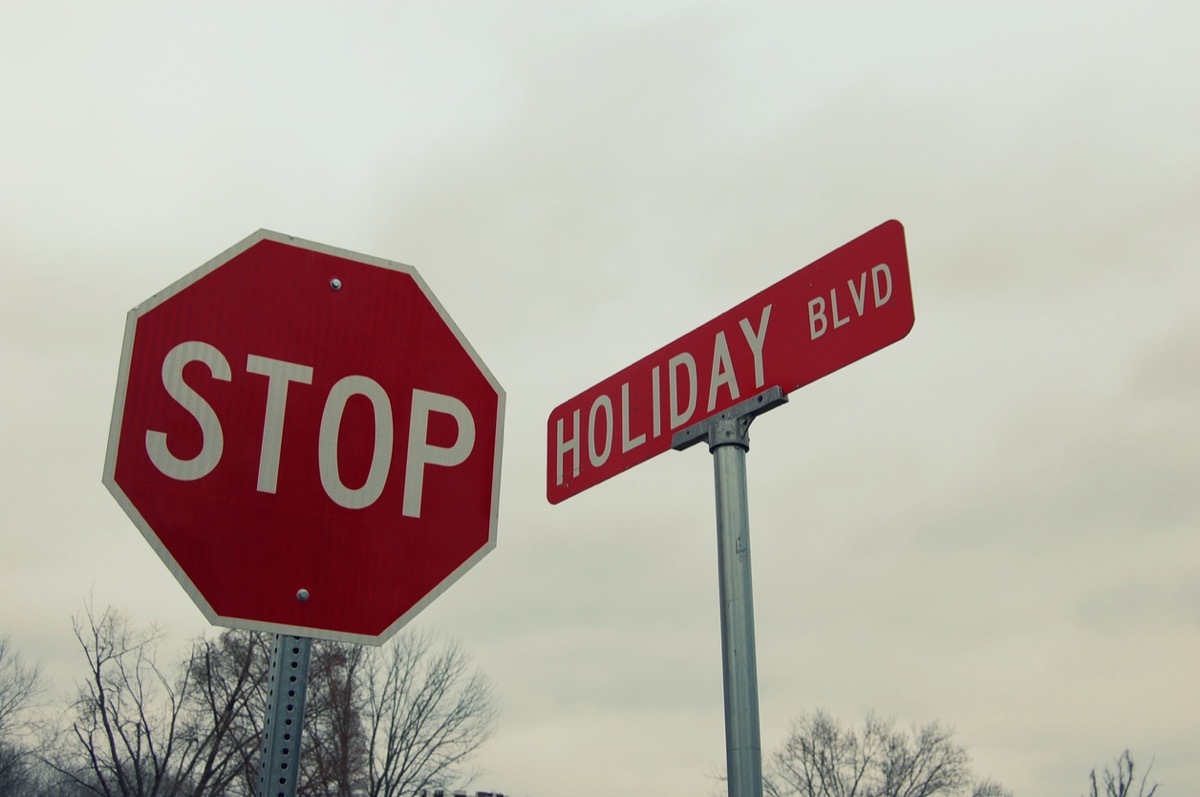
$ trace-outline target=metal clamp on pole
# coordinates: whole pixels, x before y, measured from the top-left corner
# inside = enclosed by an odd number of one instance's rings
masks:
[[[753,418],[789,401],[781,388],[777,386],[768,389],[726,410],[674,434],[672,438],[672,448],[680,451],[707,440],[711,451],[721,445],[737,445],[748,452],[749,446],[748,430]]]
[[[728,792],[730,797],[762,797],[762,763],[753,605],[745,458],[749,447],[748,427],[755,417],[787,401],[780,387],[775,387],[674,435],[672,439],[673,449],[682,450],[704,440],[708,441],[714,464],[717,524]]]

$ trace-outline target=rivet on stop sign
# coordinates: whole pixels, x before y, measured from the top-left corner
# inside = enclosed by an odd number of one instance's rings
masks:
[[[330,286],[332,290],[336,291],[340,291],[342,287],[342,281],[338,278],[335,277],[330,280]]]
[[[308,590],[302,588],[297,591],[296,595],[296,599],[300,602],[306,602],[309,600],[310,594]]]

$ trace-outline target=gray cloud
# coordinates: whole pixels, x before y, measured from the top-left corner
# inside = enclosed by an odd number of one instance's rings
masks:
[[[1194,365],[1198,209],[1193,10],[1178,4],[838,7],[657,2],[570,6],[534,2],[410,9],[370,3],[351,11],[249,4],[236,15],[125,2],[99,10],[25,6],[0,31],[0,83],[9,110],[0,201],[0,338],[4,601],[4,629],[64,685],[76,669],[67,619],[90,594],[170,627],[176,641],[205,630],[200,616],[98,483],[125,310],[261,226],[416,265],[509,392],[499,548],[415,621],[461,641],[495,682],[504,707],[501,730],[484,755],[488,787],[514,794],[608,794],[633,782],[666,793],[709,793],[723,757],[711,463],[703,450],[668,454],[554,508],[544,502],[544,423],[549,408],[889,217],[905,222],[918,312],[914,332],[899,344],[801,391],[753,426],[749,463],[764,744],[772,747],[798,712],[824,706],[848,721],[872,708],[905,724],[937,718],[956,726],[982,770],[1025,795],[1071,793],[1104,758],[1132,746],[1173,789],[1197,782],[1194,684],[1200,372]]]

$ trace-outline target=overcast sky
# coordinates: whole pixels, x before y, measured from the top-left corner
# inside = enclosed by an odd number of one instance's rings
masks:
[[[701,447],[666,454],[552,508],[545,500],[544,427],[551,408],[879,223],[895,217],[906,227],[917,323],[907,339],[801,390],[753,426],[748,461],[763,746],[769,753],[798,714],[823,708],[847,723],[874,711],[905,726],[937,720],[953,726],[979,771],[1027,797],[1082,793],[1088,773],[1130,747],[1168,796],[1200,793],[1200,135],[1200,4],[1188,2],[756,3],[678,1],[365,3],[14,2],[5,3],[0,30],[0,487],[0,628],[65,691],[82,670],[69,619],[90,599],[168,628],[177,647],[209,626],[100,482],[126,311],[260,227],[415,266],[508,392],[499,546],[413,623],[459,641],[492,680],[503,711],[474,786],[526,797],[716,793],[724,750],[711,456]]]

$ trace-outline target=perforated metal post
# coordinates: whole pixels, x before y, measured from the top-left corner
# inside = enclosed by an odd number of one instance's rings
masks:
[[[752,586],[745,456],[749,449],[748,428],[755,417],[787,401],[780,388],[775,387],[674,435],[672,441],[673,448],[681,450],[706,440],[713,456],[717,523],[728,791],[729,797],[762,797],[762,764]]]
[[[296,797],[303,719],[305,706],[312,638],[277,634],[272,655],[271,679],[263,734],[258,791],[258,797]]]

